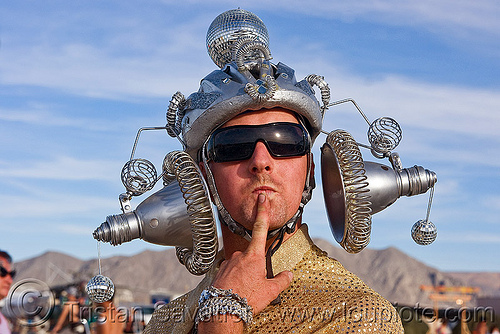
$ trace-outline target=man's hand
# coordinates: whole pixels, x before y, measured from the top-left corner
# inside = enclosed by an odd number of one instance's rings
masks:
[[[252,306],[254,315],[259,313],[285,289],[290,285],[294,275],[289,271],[284,271],[278,274],[274,278],[268,279],[266,276],[266,247],[267,235],[269,227],[269,218],[268,214],[269,204],[266,198],[265,194],[259,194],[257,204],[257,214],[252,234],[252,238],[248,247],[244,252],[237,251],[232,254],[232,256],[221,263],[220,268],[212,284],[215,287],[223,289],[230,289],[241,297],[246,298],[249,305]],[[199,323],[198,328],[198,333],[237,333],[243,331],[243,322],[235,316],[229,316],[227,322],[213,321]]]
[[[230,258],[222,262],[218,273],[212,284],[213,286],[224,289],[231,289],[240,296],[247,299],[248,304],[252,306],[254,315],[260,312],[285,289],[289,286],[294,275],[288,271],[281,272],[271,279],[266,279],[266,245],[269,223],[268,208],[269,204],[264,193],[258,195],[257,208],[257,214],[252,233],[252,238],[248,247],[244,252],[234,252]]]

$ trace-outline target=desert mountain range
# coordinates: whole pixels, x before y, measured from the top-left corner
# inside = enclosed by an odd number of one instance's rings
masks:
[[[394,248],[388,248],[380,250],[366,249],[355,255],[351,254],[325,240],[315,239],[316,244],[334,258],[338,260],[350,271],[356,274],[375,290],[392,302],[401,305],[412,305],[432,306],[432,302],[429,298],[429,292],[420,290],[420,285],[472,286],[481,288],[479,296],[500,297],[500,273],[460,273],[442,272],[419,261]],[[101,259],[102,273],[113,280],[118,291],[125,290],[135,303],[148,303],[151,294],[161,292],[176,296],[188,291],[200,281],[201,277],[190,274],[178,261],[173,248],[167,248],[162,251],[145,251],[132,256],[117,256]],[[73,282],[87,281],[98,272],[96,259],[85,261],[59,252],[47,252],[41,255],[15,264],[18,274],[16,281],[26,278],[36,278],[43,281],[52,287],[66,285]]]

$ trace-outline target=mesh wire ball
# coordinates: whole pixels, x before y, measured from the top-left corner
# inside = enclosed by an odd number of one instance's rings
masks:
[[[225,12],[217,16],[211,24],[207,32],[206,41],[207,50],[214,63],[221,68],[225,65],[233,60],[233,43],[237,40],[243,37],[262,42],[269,49],[269,35],[266,27],[260,18],[254,14],[248,11],[240,9],[233,9]]]
[[[121,178],[123,184],[129,193],[130,193],[134,196],[138,196],[153,188],[155,184],[157,176],[156,168],[150,161],[143,159],[135,159],[127,161],[127,162],[122,169]]]
[[[114,285],[110,278],[102,275],[96,275],[87,283],[86,290],[90,300],[97,303],[101,303],[109,300],[113,297],[114,291]]]
[[[428,245],[435,241],[437,234],[437,229],[435,225],[431,221],[425,220],[418,220],[413,226],[411,232],[412,237],[415,242],[420,245]]]
[[[375,120],[370,126],[368,132],[368,139],[372,147],[376,152],[384,154],[389,152],[396,148],[399,144],[402,138],[402,131],[398,123],[394,119],[387,117],[382,117]]]

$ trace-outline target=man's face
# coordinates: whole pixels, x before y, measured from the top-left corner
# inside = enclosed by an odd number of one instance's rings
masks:
[[[13,281],[11,276],[9,275],[4,276],[6,277],[0,277],[0,300],[6,297]],[[2,257],[0,257],[0,266],[1,266],[9,272],[12,270],[10,263],[7,260]]]
[[[247,160],[219,163],[209,162],[221,200],[228,211],[234,219],[248,229],[252,229],[256,216],[256,204],[259,193],[265,193],[270,205],[270,230],[283,226],[296,212],[299,206],[304,188],[307,171],[307,155],[297,157],[275,158],[271,155],[263,142],[258,141],[252,156]],[[298,123],[297,119],[293,113],[281,108],[275,108],[241,114],[226,123],[223,127],[239,125],[259,125],[280,122]]]

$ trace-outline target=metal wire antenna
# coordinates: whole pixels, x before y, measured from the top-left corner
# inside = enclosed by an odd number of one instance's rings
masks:
[[[368,133],[367,132],[368,139],[371,145],[370,147],[357,143],[360,146],[371,149],[373,155],[378,158],[383,158],[390,155],[390,152],[398,146],[402,138],[402,131],[397,121],[389,117],[381,117],[372,122],[370,122],[368,118],[364,113],[356,102],[351,98],[341,100],[332,102],[333,103],[328,104],[328,107],[344,103],[351,102],[355,107],[369,126]]]
[[[98,260],[98,274],[101,275],[101,242],[99,241],[97,241]]]
[[[431,207],[433,199],[434,191],[434,186],[432,186],[430,190],[428,206],[427,211],[426,217],[426,221],[429,221]]]

